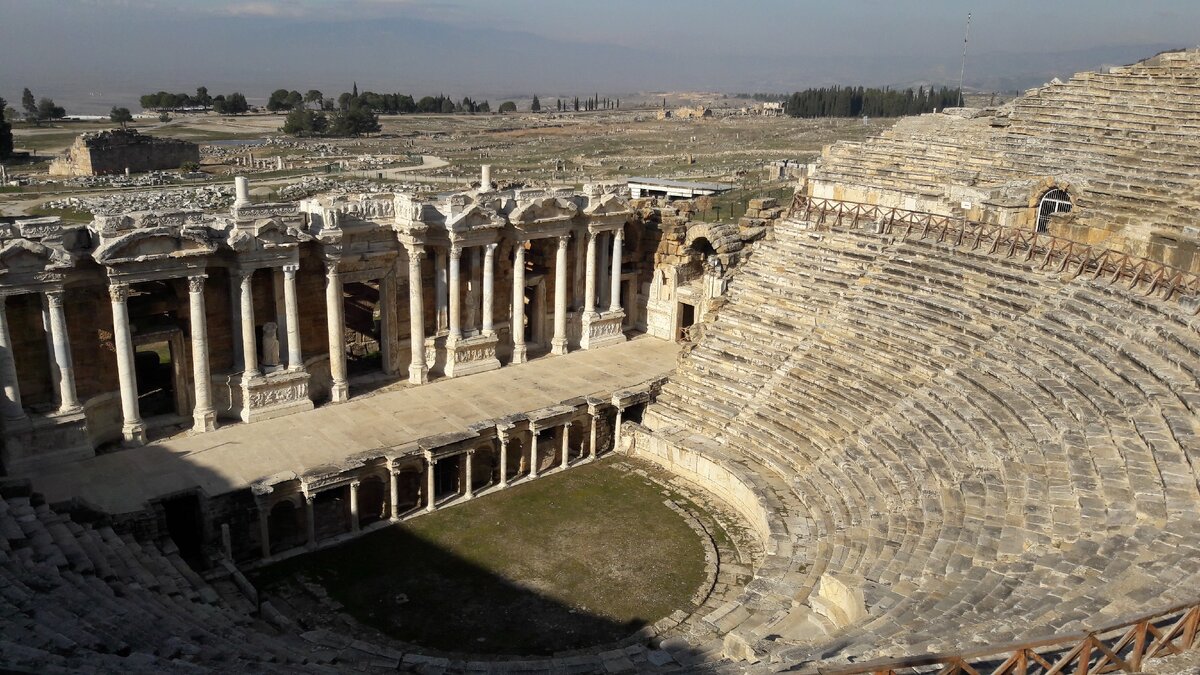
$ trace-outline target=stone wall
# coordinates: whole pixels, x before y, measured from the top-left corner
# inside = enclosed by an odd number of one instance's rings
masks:
[[[133,129],[114,129],[80,135],[64,155],[52,161],[48,171],[52,176],[87,176],[178,169],[183,163],[200,162],[199,148],[197,144],[185,140],[147,136]]]

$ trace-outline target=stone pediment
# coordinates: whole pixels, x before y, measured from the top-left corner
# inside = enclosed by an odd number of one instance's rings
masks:
[[[206,256],[215,253],[218,247],[212,236],[211,229],[200,227],[187,227],[179,229],[160,227],[139,230],[117,237],[105,243],[98,248],[94,256],[97,262],[105,265],[154,260],[162,260]]]
[[[522,226],[565,221],[575,217],[579,209],[572,201],[558,197],[544,197],[519,205],[510,216],[510,221],[515,225]]]
[[[632,209],[628,200],[615,193],[609,193],[598,197],[587,207],[585,208],[584,213],[590,217],[605,217],[628,216],[632,214]]]
[[[448,218],[446,226],[448,231],[460,233],[480,229],[498,229],[505,225],[505,220],[492,209],[484,207],[478,204],[473,204],[460,214]]]
[[[50,247],[38,242],[25,239],[17,239],[7,242],[0,250],[0,274],[10,274],[35,273],[50,270],[59,270],[73,267],[74,261],[65,251]]]

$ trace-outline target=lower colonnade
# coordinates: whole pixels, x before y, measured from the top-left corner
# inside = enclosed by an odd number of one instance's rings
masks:
[[[477,423],[460,432],[437,434],[378,452],[362,453],[337,466],[318,467],[299,475],[279,475],[251,485],[258,522],[259,565],[338,543],[366,532],[593,461],[622,447],[621,428],[623,421],[638,421],[662,382],[660,378],[604,396],[581,397],[524,413]]]

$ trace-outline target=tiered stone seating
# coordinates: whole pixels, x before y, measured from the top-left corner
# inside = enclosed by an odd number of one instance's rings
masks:
[[[1081,182],[1087,222],[1113,229],[1129,225],[1177,230],[1200,214],[1200,202],[1194,197],[1200,184],[1195,158],[1200,150],[1200,49],[1164,54],[1134,65],[1102,73],[1079,73],[1068,81],[1035,89],[994,113],[972,117],[938,114],[903,119],[883,134],[863,142],[840,142],[830,147],[822,158],[819,179],[822,184],[848,186],[941,202],[951,211],[959,204],[946,187],[956,185],[985,190],[1048,176],[1069,176],[1070,182]]]
[[[302,641],[291,639],[233,607],[185,564],[172,544],[162,549],[114,532],[111,528],[85,526],[52,511],[37,495],[0,497],[0,669],[22,672],[289,672],[307,668]]]
[[[1200,409],[1200,323],[1176,303],[1081,277],[1069,281],[1019,261],[934,243],[844,232],[825,233],[820,240],[785,220],[731,286],[729,300],[664,388],[664,396],[646,412],[646,427],[683,447],[774,475],[758,483],[783,480],[792,496],[771,500],[790,543],[742,600],[747,612],[741,626],[726,626],[787,663],[894,656],[999,643],[1092,626],[1189,600],[1200,586],[1200,468],[1195,412]],[[827,637],[773,628],[780,603],[805,603],[822,574],[861,579],[869,616]],[[758,370],[752,373],[734,364],[730,335],[751,336]],[[760,307],[768,297],[781,312],[771,314]],[[869,261],[846,257],[871,250]],[[850,276],[828,275],[829,270],[854,270]],[[714,440],[697,443],[697,428]]]

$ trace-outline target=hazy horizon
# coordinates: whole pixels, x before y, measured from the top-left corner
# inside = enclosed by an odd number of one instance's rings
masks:
[[[357,82],[360,90],[499,99],[531,96],[616,95],[649,91],[782,92],[826,84],[899,85],[917,82],[957,84],[967,12],[973,12],[966,85],[988,90],[1021,89],[1077,71],[1142,59],[1164,49],[1196,46],[1200,4],[1177,0],[1136,3],[1079,0],[1034,3],[1022,0],[982,8],[948,0],[904,1],[862,0],[835,4],[778,0],[732,3],[709,0],[609,0],[603,3],[541,0],[451,0],[0,0],[0,42],[6,46],[0,71],[0,96],[18,104],[23,86],[53,99],[75,114],[102,113],[113,105],[137,106],[138,95],[161,90],[190,93],[203,84],[213,94],[238,90],[259,103],[275,88],[316,89],[335,95]]]

